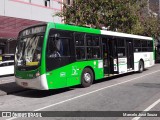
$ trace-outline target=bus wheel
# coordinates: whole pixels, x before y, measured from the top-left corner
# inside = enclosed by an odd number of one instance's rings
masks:
[[[142,60],[140,60],[139,63],[139,73],[142,73],[144,70],[144,64]]]
[[[81,78],[81,86],[84,87],[89,87],[93,82],[94,77],[93,74],[92,70],[89,68],[85,68],[82,73]]]

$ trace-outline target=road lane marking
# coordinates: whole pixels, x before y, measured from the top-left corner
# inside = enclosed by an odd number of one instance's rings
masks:
[[[160,99],[157,100],[157,101],[152,104],[144,110],[142,111],[146,112],[144,111],[149,111],[158,104],[160,103]],[[138,120],[142,117],[135,117],[131,120]]]
[[[102,90],[116,86],[129,82],[137,79],[142,78],[149,75],[159,72],[160,72],[160,70],[159,70],[152,72],[148,74],[143,75],[139,77],[134,78],[126,81],[115,84],[101,88],[87,93],[74,97],[63,101],[52,104],[38,109],[32,111],[36,111],[34,112],[39,111],[55,106],[66,102],[72,101],[70,100],[74,100],[81,97],[86,96],[90,94],[95,93]],[[13,117],[11,118],[5,120],[12,120],[17,118],[15,117]]]

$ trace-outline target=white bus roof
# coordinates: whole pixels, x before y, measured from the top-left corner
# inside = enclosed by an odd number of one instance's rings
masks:
[[[153,38],[151,37],[142,36],[138,35],[129,34],[117,32],[109,31],[105,30],[101,30],[101,34],[106,35],[113,36],[122,37],[131,38],[140,39],[149,40],[153,40]]]

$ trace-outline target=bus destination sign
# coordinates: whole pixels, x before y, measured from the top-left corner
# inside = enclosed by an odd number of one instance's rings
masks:
[[[36,26],[38,27],[34,27],[24,30],[23,32],[22,30],[21,36],[25,36],[38,33],[45,32],[46,26]]]

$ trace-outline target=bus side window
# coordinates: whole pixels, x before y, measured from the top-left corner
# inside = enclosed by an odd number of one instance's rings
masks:
[[[100,40],[99,36],[87,34],[86,37],[87,47],[86,45],[87,49],[87,59],[99,59],[101,57],[100,52],[100,46],[99,42],[100,44]]]
[[[80,48],[76,48],[76,55],[77,57],[75,58],[80,59],[85,59],[85,50],[86,49],[82,48],[78,47]]]
[[[76,33],[74,34],[76,49],[76,58],[77,60],[81,60],[85,59],[85,47],[84,34],[82,33]]]
[[[53,34],[49,37],[47,53],[49,56],[50,57],[56,58],[55,57],[69,56],[69,38],[63,36],[63,33],[61,36],[61,32],[56,32],[58,33]]]
[[[71,44],[71,41],[73,44],[72,36],[72,32],[68,31],[61,30],[51,29],[49,33],[48,42],[47,41],[46,62],[46,70],[49,71],[59,68],[68,64],[72,62],[74,58],[73,57],[73,52],[75,52],[70,44]]]

